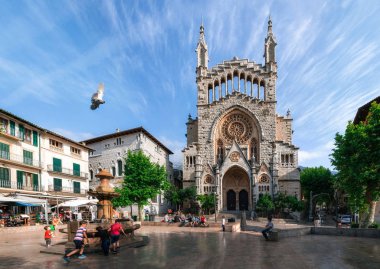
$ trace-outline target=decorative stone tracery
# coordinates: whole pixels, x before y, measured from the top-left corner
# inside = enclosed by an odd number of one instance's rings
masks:
[[[239,143],[245,143],[252,137],[253,133],[253,127],[249,118],[245,115],[241,113],[234,113],[226,116],[222,123],[221,128],[221,134],[222,138],[226,143],[231,144],[235,139]]]

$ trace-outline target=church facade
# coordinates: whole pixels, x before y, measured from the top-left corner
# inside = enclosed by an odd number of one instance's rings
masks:
[[[267,36],[265,40],[264,52],[265,64],[260,64],[236,57],[208,69],[208,50],[205,38],[203,24],[200,28],[200,36],[196,51],[197,55],[196,80],[197,86],[197,117],[193,118],[189,115],[187,123],[187,145],[183,152],[184,156],[183,169],[183,187],[196,186],[198,194],[217,194],[217,211],[225,211],[254,210],[260,195],[267,194],[274,196],[280,192],[300,198],[300,174],[298,168],[298,148],[292,144],[292,120],[289,110],[285,116],[276,115],[276,92],[277,66],[275,54],[276,40],[272,30],[272,22],[269,18]]]

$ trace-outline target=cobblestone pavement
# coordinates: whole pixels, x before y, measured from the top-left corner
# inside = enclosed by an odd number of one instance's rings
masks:
[[[59,268],[159,268],[231,268],[235,269],[242,268],[361,268],[380,268],[380,240],[376,239],[309,235],[300,237],[286,238],[276,242],[265,242],[260,234],[255,232],[227,233],[220,232],[218,228],[150,227],[145,226],[137,233],[150,236],[150,242],[148,246],[132,249],[121,249],[120,253],[112,256],[105,257],[99,254],[92,254],[82,261],[74,257],[69,264],[64,264],[61,256],[45,254],[39,252],[44,246],[43,233],[37,232],[2,234],[0,238],[0,268],[46,268],[50,269]],[[65,235],[60,234],[52,241],[56,243],[65,242]]]

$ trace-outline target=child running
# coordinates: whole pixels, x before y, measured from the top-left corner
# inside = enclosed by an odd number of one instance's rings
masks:
[[[87,257],[83,254],[84,248],[84,238],[86,239],[88,244],[89,244],[89,239],[88,239],[86,231],[87,223],[86,221],[81,221],[80,223],[81,225],[76,232],[76,234],[73,241],[74,241],[75,247],[76,249],[72,251],[68,254],[67,254],[62,258],[67,262],[69,262],[71,256],[79,252],[79,256],[78,257],[79,259],[83,259]]]
[[[49,226],[45,226],[44,228],[45,230],[44,239],[45,237],[46,246],[48,249],[51,245],[51,243],[52,233]]]

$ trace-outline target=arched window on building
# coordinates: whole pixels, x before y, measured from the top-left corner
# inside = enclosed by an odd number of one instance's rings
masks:
[[[217,143],[217,148],[216,161],[219,163],[223,162],[224,158],[224,147],[223,143],[221,139],[219,139]]]
[[[117,162],[118,170],[118,176],[122,176],[123,171],[123,167],[122,160],[118,160]]]

